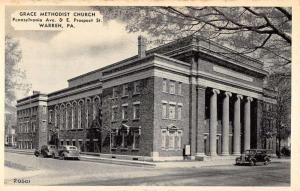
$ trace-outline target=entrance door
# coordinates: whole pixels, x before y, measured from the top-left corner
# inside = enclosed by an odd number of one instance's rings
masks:
[[[216,149],[218,150],[216,151],[219,156],[220,154],[220,149],[221,151],[220,146],[220,136],[217,136],[216,141],[217,141],[216,146],[217,148]]]

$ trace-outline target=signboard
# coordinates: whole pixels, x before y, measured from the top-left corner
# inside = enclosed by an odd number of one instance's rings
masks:
[[[185,145],[185,150],[184,154],[187,156],[190,156],[191,154],[191,150],[190,145]]]

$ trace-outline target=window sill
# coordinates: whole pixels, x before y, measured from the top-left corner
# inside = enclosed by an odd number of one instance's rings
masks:
[[[166,149],[168,148],[161,148],[161,150],[166,151],[176,151],[177,152],[182,150],[177,148],[176,149],[174,148],[170,149],[172,148],[168,149],[170,148]]]
[[[166,120],[177,121],[177,119],[164,118],[161,119]],[[180,121],[181,121],[181,120],[180,119]]]
[[[137,96],[141,94],[142,93],[133,93],[132,96]]]
[[[133,119],[133,121],[139,121],[140,119],[141,118],[137,118]]]
[[[128,122],[128,119],[122,119],[122,122]]]
[[[116,148],[111,148],[112,151],[116,151],[118,149]]]
[[[183,97],[185,95],[181,94],[171,93],[163,91],[162,92],[166,94],[178,96]]]
[[[121,99],[122,98],[128,98],[130,96],[128,95],[122,95]]]
[[[119,149],[122,151],[128,151],[128,148],[123,148]]]
[[[139,148],[132,148],[131,151],[139,151]]]

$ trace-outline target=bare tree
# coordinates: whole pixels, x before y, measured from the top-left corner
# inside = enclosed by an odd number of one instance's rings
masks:
[[[21,70],[18,65],[21,61],[22,57],[22,53],[20,49],[19,42],[15,39],[8,36],[6,36],[5,39],[5,111],[8,113],[14,113],[16,109],[15,107],[16,101],[16,95],[17,91],[21,91],[25,92],[25,94],[29,92],[31,85],[25,82],[26,76],[25,71]]]
[[[104,16],[105,20],[117,19],[122,22],[126,23],[126,29],[130,32],[136,32],[138,31],[147,32],[152,38],[151,42],[158,44],[164,43],[178,38],[190,35],[197,35],[202,36],[208,39],[216,41],[236,50],[240,54],[249,55],[258,59],[264,60],[266,69],[272,72],[285,70],[290,73],[289,70],[291,62],[291,24],[292,16],[290,8],[279,7],[263,8],[241,7],[96,7]],[[229,54],[224,52],[223,54]]]
[[[275,128],[267,129],[263,129],[266,135],[276,135],[279,141],[290,135],[290,111],[291,89],[290,83],[291,75],[291,27],[292,17],[291,8],[283,7],[186,7],[96,7],[104,16],[104,20],[107,21],[116,19],[126,24],[127,31],[132,32],[146,32],[151,37],[150,44],[161,44],[183,37],[191,35],[197,35],[222,44],[237,51],[238,53],[216,52],[220,54],[238,54],[251,56],[264,62],[264,68],[272,74],[268,78],[270,88],[274,90],[278,90],[276,116],[277,122]]]

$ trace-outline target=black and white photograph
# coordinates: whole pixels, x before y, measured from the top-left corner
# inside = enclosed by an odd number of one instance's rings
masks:
[[[4,186],[186,186],[279,187],[291,187],[292,138],[291,134],[292,34],[292,6],[203,6],[199,3],[191,6],[166,5],[162,6],[150,6],[58,5],[4,5],[5,71],[4,147]]]

